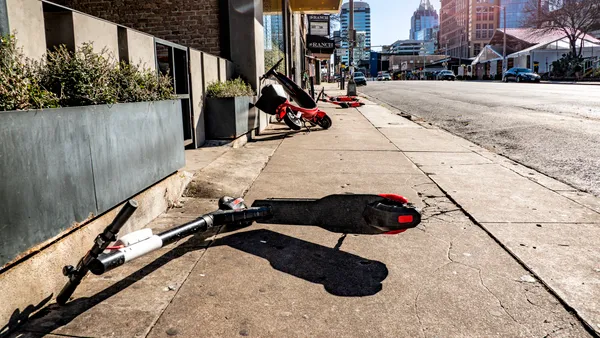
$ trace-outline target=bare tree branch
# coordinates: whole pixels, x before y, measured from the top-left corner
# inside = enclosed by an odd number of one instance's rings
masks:
[[[529,27],[533,28],[532,33],[541,36],[554,33],[558,31],[564,32],[569,41],[571,52],[574,56],[581,57],[583,48],[583,39],[591,32],[598,27],[600,27],[600,2],[597,0],[531,0],[526,9],[527,13],[527,22]],[[578,41],[580,45],[578,49]]]

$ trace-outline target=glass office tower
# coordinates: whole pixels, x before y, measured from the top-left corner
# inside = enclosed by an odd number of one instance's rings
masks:
[[[364,49],[360,54],[362,60],[369,60],[371,47],[371,12],[368,3],[360,1],[354,1],[354,29],[358,32],[364,32],[365,36],[365,45]],[[341,23],[342,39],[342,48],[349,48],[347,37],[347,33],[349,28],[349,3],[343,3],[340,18]],[[342,61],[348,64],[349,59],[348,54],[341,57]],[[354,60],[358,63],[360,60]]]

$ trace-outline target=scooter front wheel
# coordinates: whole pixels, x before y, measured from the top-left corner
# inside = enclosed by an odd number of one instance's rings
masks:
[[[302,127],[302,123],[301,118],[298,118],[294,112],[289,108],[286,108],[286,113],[283,118],[284,121],[289,128],[293,130],[300,130]]]
[[[327,115],[324,115],[322,118],[318,118],[317,121],[316,121],[319,126],[324,129],[328,129],[332,126],[332,122],[331,118]]]

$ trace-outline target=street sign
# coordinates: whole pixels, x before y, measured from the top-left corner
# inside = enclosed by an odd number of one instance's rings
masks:
[[[309,31],[309,35],[320,36],[330,36],[330,15],[308,15]]]
[[[339,48],[337,49],[336,50],[336,55],[339,56],[347,56],[349,51],[347,48]]]
[[[310,25],[309,32],[310,30],[310,35],[323,36],[328,36],[329,34],[329,23],[321,22],[311,22]]]

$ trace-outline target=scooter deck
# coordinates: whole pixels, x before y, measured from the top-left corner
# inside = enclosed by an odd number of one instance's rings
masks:
[[[267,219],[257,221],[258,223],[292,225],[304,225],[317,226],[333,232],[359,234],[370,234],[397,233],[415,227],[420,223],[421,217],[417,209],[411,205],[401,196],[385,195],[347,194],[345,195],[332,195],[319,199],[276,199],[258,200],[253,203],[252,207],[270,207],[273,215]]]

